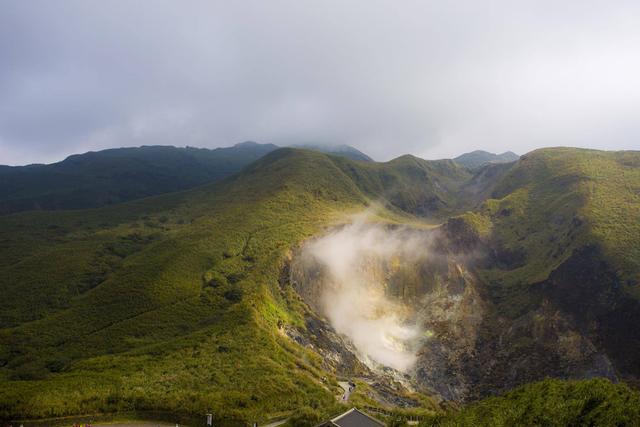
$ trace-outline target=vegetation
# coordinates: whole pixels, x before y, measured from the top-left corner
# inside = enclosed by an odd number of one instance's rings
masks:
[[[517,161],[519,157],[518,155],[510,151],[500,154],[496,154],[480,150],[475,151],[463,154],[453,159],[457,163],[471,170],[477,169],[489,163],[508,163]]]
[[[628,426],[637,425],[640,418],[640,394],[623,384],[614,384],[604,379],[598,379],[579,381],[565,381],[548,379],[537,383],[527,385],[512,391],[503,396],[489,398],[451,414],[426,417],[419,425],[424,426],[489,426],[493,427],[508,426]]]
[[[278,331],[278,322],[302,324],[293,293],[283,291],[278,282],[283,254],[292,246],[365,206],[366,200],[351,180],[340,178],[339,170],[325,154],[286,149],[268,155],[231,180],[185,192],[156,197],[96,210],[23,213],[1,217],[3,286],[12,297],[2,300],[2,328],[0,332],[0,417],[50,417],[85,413],[157,410],[202,414],[212,410],[217,418],[228,420],[261,420],[307,406],[313,409],[331,407],[339,391],[334,379],[325,384],[320,378],[331,375],[321,370],[320,356],[291,342]]]
[[[472,176],[469,171],[450,160],[427,161],[409,155],[405,155],[386,163],[355,163],[343,158],[335,158],[334,161],[341,171],[353,181],[364,194],[373,199],[386,202],[387,207],[394,210],[412,214],[420,217],[439,221],[455,212],[472,207],[465,198],[459,196],[463,186]]]
[[[210,149],[200,149],[191,147],[181,148],[170,146],[146,146],[134,148],[110,149],[71,156],[60,162],[46,165],[38,164],[16,167],[0,166],[0,215],[4,214],[37,209],[49,210],[89,208],[115,204],[140,198],[188,189],[228,177],[238,172],[250,163],[277,149],[276,145],[245,142],[229,147]],[[367,155],[349,146],[343,145],[334,147],[310,146],[309,148],[356,160],[372,161]]]
[[[530,285],[542,282],[580,247],[592,245],[602,250],[608,262],[615,267],[629,294],[637,296],[640,283],[640,246],[634,237],[640,234],[640,154],[636,152],[609,152],[575,149],[542,149],[528,154],[501,180],[490,198],[474,213],[470,213],[465,216],[485,237],[491,229],[490,238],[500,252],[502,263],[483,273],[486,282],[490,284],[503,312],[518,315],[527,307],[522,302],[535,300]]]
[[[300,145],[294,145],[291,147],[318,151],[338,156],[344,157],[348,159],[358,161],[373,162],[373,159],[366,154],[349,145],[328,145],[302,144]]]
[[[291,325],[304,328],[302,305],[293,291],[278,282],[287,251],[319,232],[348,220],[349,215],[369,207],[386,220],[402,222],[445,219],[455,214],[482,238],[503,252],[502,263],[479,271],[502,315],[516,317],[538,298],[531,290],[581,246],[597,245],[622,278],[626,294],[638,298],[640,247],[634,237],[640,235],[640,155],[636,153],[608,153],[569,149],[540,150],[524,156],[515,167],[502,170],[485,188],[493,195],[476,208],[464,190],[475,175],[451,161],[428,162],[407,155],[387,163],[359,162],[306,150],[282,149],[271,152],[226,180],[180,192],[155,196],[101,208],[71,211],[34,211],[0,216],[0,389],[0,418],[45,418],[79,414],[156,411],[198,416],[212,411],[218,423],[261,421],[296,414],[289,423],[305,426],[335,411],[340,390],[332,373],[324,371],[319,355],[289,339],[278,326]],[[568,382],[548,380],[487,400],[448,416],[428,418],[443,425],[512,425],[564,421],[577,425],[611,419],[623,424],[640,416],[630,408],[638,402],[637,392],[604,381]]]
[[[104,206],[149,196],[191,188],[232,175],[251,162],[278,148],[274,145],[246,142],[231,147],[214,149],[178,148],[170,146],[147,146],[136,148],[112,149],[70,156],[62,162],[46,165],[33,165],[18,167],[0,166],[0,214],[37,209],[74,209]]]

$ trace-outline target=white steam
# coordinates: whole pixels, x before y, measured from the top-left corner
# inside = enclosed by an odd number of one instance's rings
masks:
[[[416,358],[415,349],[422,335],[420,326],[416,322],[414,311],[399,299],[389,296],[387,279],[401,261],[414,260],[426,256],[428,242],[424,235],[403,229],[391,229],[382,225],[367,224],[363,217],[352,224],[308,244],[305,249],[326,272],[326,281],[321,283],[320,302],[323,312],[337,332],[349,337],[366,362],[375,362],[405,372],[413,366]]]

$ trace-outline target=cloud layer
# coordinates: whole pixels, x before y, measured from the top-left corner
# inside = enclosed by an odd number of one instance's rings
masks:
[[[212,147],[248,140],[281,144],[306,143],[351,144],[382,161],[407,152],[429,158],[453,156],[474,149],[524,152],[540,146],[569,145],[611,149],[639,148],[640,102],[640,3],[636,1],[450,1],[282,1],[101,1],[63,0],[54,2],[9,0],[0,3],[0,163],[15,164],[56,161],[71,153],[117,146],[167,144]]]

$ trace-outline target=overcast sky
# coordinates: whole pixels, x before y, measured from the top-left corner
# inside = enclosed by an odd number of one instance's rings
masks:
[[[563,145],[613,149],[640,149],[640,1],[539,0],[527,1],[428,1],[322,0],[128,1],[0,0],[0,165],[58,161],[70,154],[112,147],[160,144],[206,147],[226,146],[246,140],[284,145],[298,143],[350,144],[383,161],[408,152],[426,158],[450,157],[475,149],[523,153],[538,147]]]

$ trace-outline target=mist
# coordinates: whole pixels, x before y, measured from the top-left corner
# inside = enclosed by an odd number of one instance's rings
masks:
[[[0,3],[0,165],[59,161],[70,154],[114,147],[158,144],[214,148],[247,140],[280,145],[313,143],[353,145],[380,162],[407,153],[426,158],[452,157],[476,149],[524,153],[538,147],[563,145],[610,149],[638,149],[640,88],[637,77],[640,72],[640,2],[589,0],[518,2],[499,0],[486,3],[467,0],[447,2],[409,0],[400,3],[387,0],[302,2],[289,0],[260,1],[129,1],[61,0],[53,2],[7,0]]]
[[[359,352],[360,358],[371,367],[380,364],[404,372],[410,371],[416,360],[416,351],[425,334],[413,309],[399,298],[390,295],[387,280],[391,272],[403,262],[416,262],[429,256],[429,239],[427,235],[404,227],[396,228],[380,224],[369,223],[366,216],[361,216],[351,224],[332,232],[305,245],[303,256],[311,257],[316,264],[320,266],[326,279],[319,290],[321,311],[337,332],[347,336]]]

